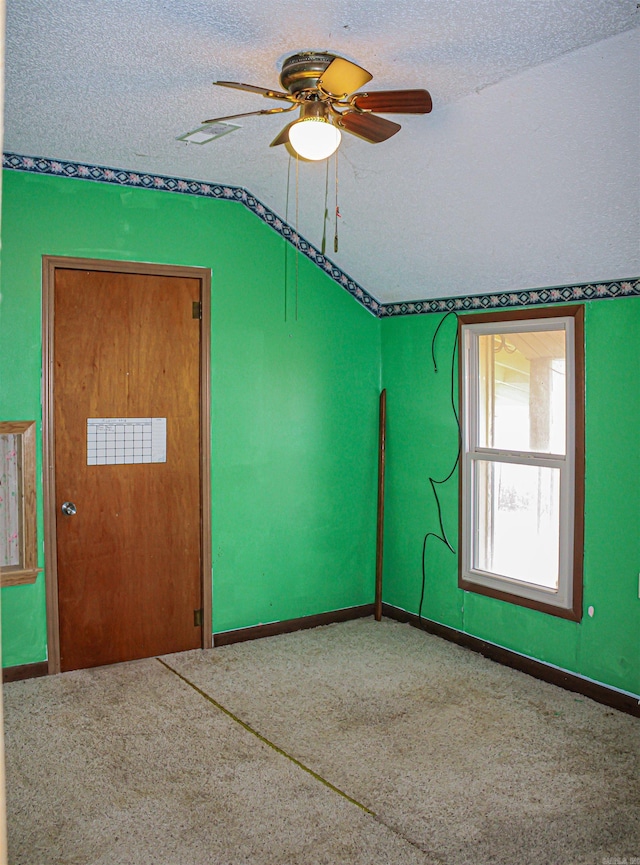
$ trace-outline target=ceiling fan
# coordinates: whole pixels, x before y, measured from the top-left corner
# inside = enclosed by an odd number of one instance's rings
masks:
[[[427,90],[420,89],[356,92],[374,77],[355,63],[330,53],[309,51],[297,53],[285,59],[280,76],[282,91],[229,81],[214,81],[215,85],[233,88],[259,94],[267,98],[293,103],[285,107],[278,107],[215,118],[202,122],[208,124],[247,116],[274,114],[300,109],[300,116],[281,131],[270,145],[289,144],[302,158],[314,160],[325,159],[337,150],[344,130],[372,143],[381,143],[400,131],[401,125],[379,116],[375,112],[386,114],[426,114],[432,110],[432,100]]]

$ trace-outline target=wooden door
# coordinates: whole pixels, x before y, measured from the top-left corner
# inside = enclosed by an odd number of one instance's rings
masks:
[[[171,276],[55,268],[53,333],[55,476],[58,610],[61,670],[67,670],[102,665],[202,646],[201,618],[193,613],[201,610],[200,407],[200,323],[193,310],[200,302],[200,279]],[[131,455],[120,437],[114,463],[88,465],[87,428],[103,418],[122,421],[107,428],[119,436],[133,431],[128,419],[166,418],[166,462],[137,462],[149,456]],[[68,516],[61,508],[66,501],[74,504],[76,513]]]

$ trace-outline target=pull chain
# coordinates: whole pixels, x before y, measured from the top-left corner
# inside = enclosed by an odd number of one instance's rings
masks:
[[[334,252],[337,253],[339,248],[338,229],[338,221],[341,216],[339,209],[338,198],[339,187],[338,182],[338,151],[336,151],[335,156],[335,223],[334,246]]]
[[[284,321],[287,322],[288,290],[288,253],[289,243],[285,241],[284,246]],[[289,225],[289,210],[291,162],[292,158],[290,154],[289,158],[287,174],[286,196],[285,209],[285,223]]]
[[[299,158],[296,153],[296,204],[295,223],[296,245],[296,270],[295,293],[295,320],[298,321],[298,299],[299,277],[299,262],[300,250],[299,227]]]
[[[326,252],[326,239],[328,216],[328,197],[329,175],[329,159],[327,159],[326,164],[325,189],[324,211],[323,226],[323,232],[321,246],[322,255],[324,256]]]

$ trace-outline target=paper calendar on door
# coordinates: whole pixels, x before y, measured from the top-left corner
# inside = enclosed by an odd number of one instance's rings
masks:
[[[87,465],[104,465],[150,463],[166,462],[166,418],[87,418]]]

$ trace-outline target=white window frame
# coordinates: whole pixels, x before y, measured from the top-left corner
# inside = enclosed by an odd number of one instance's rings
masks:
[[[523,310],[459,316],[461,427],[459,584],[461,588],[577,621],[582,617],[583,484],[584,480],[584,377],[583,306]],[[479,411],[480,370],[478,348],[479,336],[494,333],[501,334],[562,329],[566,336],[566,445],[564,454],[534,452],[480,446]],[[560,535],[558,588],[552,589],[474,568],[479,539],[476,523],[482,516],[475,509],[474,464],[480,461],[505,463],[558,469],[560,478]]]

